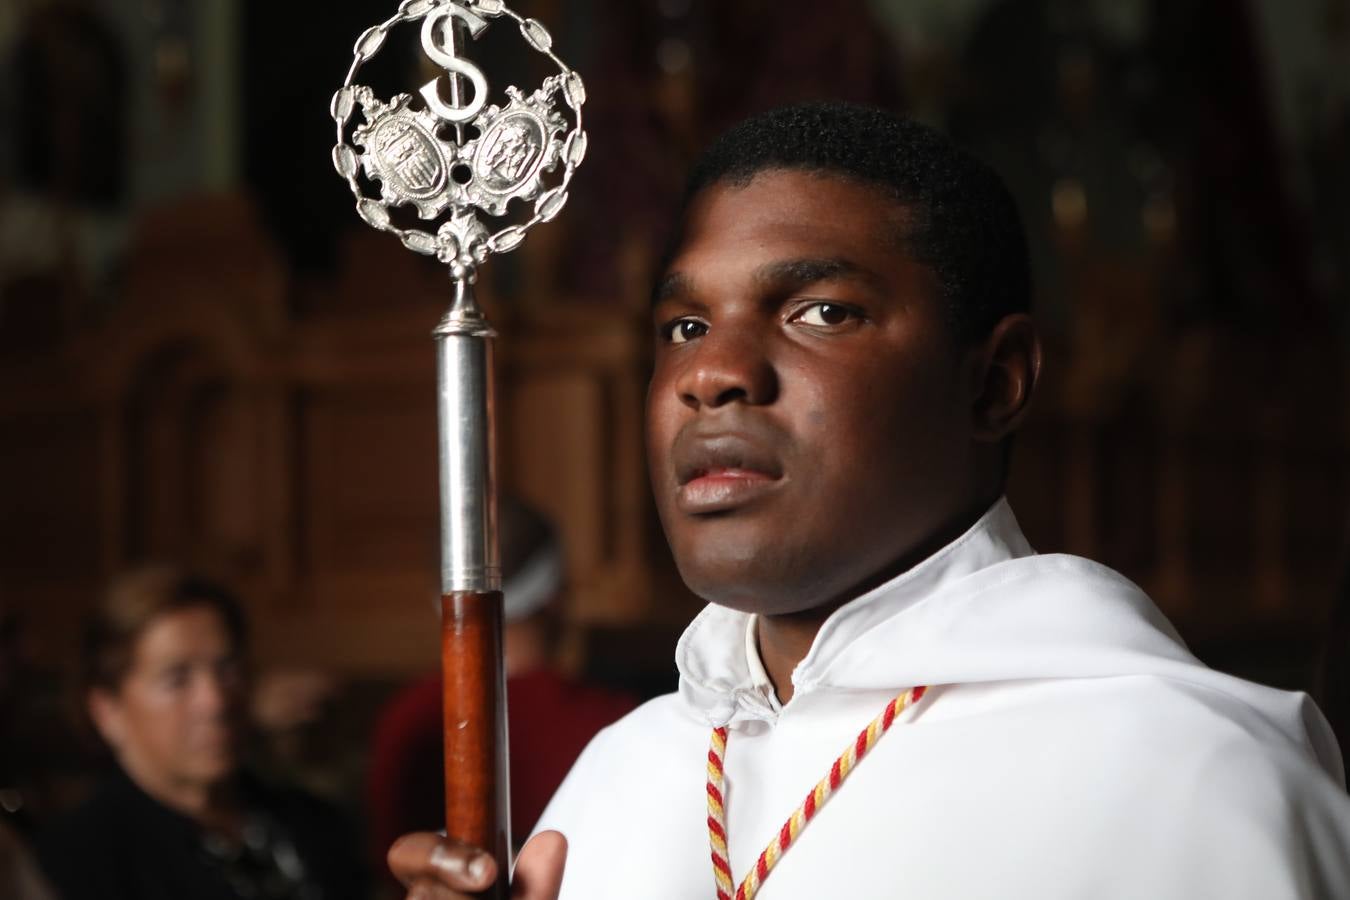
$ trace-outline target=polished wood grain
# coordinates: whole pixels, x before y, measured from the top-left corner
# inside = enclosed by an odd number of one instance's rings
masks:
[[[502,593],[452,592],[441,597],[446,830],[449,837],[492,852],[502,876],[493,888],[480,896],[503,900],[508,896],[510,836],[505,686],[502,657]]]

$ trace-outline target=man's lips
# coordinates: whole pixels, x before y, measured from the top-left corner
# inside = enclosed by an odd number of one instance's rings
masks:
[[[677,494],[677,506],[681,511],[694,514],[724,512],[744,505],[770,491],[778,485],[779,480],[761,472],[742,469],[716,469],[694,478],[679,488]]]
[[[742,505],[776,488],[782,477],[782,467],[776,456],[764,443],[741,434],[682,435],[676,439],[673,456],[678,487],[676,497],[678,509],[687,513],[706,513],[726,511]]]

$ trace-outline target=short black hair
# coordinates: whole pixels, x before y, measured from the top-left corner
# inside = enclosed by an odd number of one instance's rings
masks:
[[[699,191],[721,182],[745,186],[760,172],[782,169],[835,174],[884,188],[908,213],[903,245],[916,261],[930,267],[938,277],[953,333],[962,342],[986,336],[1005,315],[1030,311],[1032,286],[1026,237],[1016,205],[997,173],[936,130],[876,108],[836,102],[822,102],[778,108],[747,119],[720,136],[695,163],[687,183],[680,222]]]

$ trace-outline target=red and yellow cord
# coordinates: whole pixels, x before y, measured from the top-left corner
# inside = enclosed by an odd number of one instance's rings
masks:
[[[707,821],[718,900],[734,900],[747,900],[753,898],[780,858],[862,758],[891,727],[900,713],[923,697],[927,687],[917,686],[896,697],[883,710],[836,759],[826,776],[818,782],[765,848],[738,887],[734,887],[731,869],[726,824],[724,759],[728,735],[726,726],[713,729],[707,763]]]

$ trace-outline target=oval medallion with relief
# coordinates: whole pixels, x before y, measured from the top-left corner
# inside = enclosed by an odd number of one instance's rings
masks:
[[[396,116],[380,124],[373,136],[373,149],[384,173],[395,180],[394,191],[411,199],[425,199],[438,193],[444,188],[447,177],[447,166],[432,135],[410,117]]]
[[[474,174],[492,193],[509,194],[523,186],[534,174],[544,154],[545,144],[545,130],[535,116],[526,111],[520,110],[504,114],[493,123],[479,139],[474,162]]]

